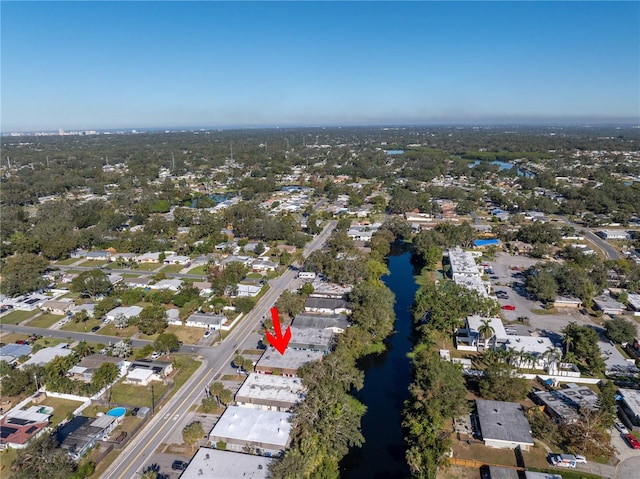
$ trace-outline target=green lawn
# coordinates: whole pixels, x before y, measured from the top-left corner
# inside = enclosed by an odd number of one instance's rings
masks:
[[[96,334],[110,336],[116,336],[124,338],[128,338],[135,334],[138,330],[136,326],[129,326],[123,329],[116,329],[114,324],[115,323],[111,322],[99,330]]]
[[[87,260],[83,262],[78,266],[87,267],[97,267],[104,266],[109,262],[105,260]]]
[[[67,298],[72,299],[80,299],[81,297],[81,293],[79,292],[71,292],[64,295],[57,299]]]
[[[159,271],[166,273],[179,273],[184,267],[181,265],[168,265],[164,267]]]
[[[41,345],[45,347],[52,347],[62,343],[69,343],[69,340],[62,338],[52,338],[44,337],[37,340],[36,340],[35,344]]]
[[[162,265],[158,263],[146,263],[144,264],[140,264],[134,269],[145,271],[152,271],[156,269],[161,267]]]
[[[118,382],[112,389],[111,401],[126,404],[133,406],[141,407],[145,406],[151,408],[152,404],[152,390],[151,385],[153,385],[153,396],[157,399],[167,390],[169,386],[158,382],[153,382],[148,386],[137,386]],[[200,366],[200,362],[185,356],[176,356],[174,360],[175,369],[179,371],[174,377],[175,386],[167,398],[171,397],[187,380],[195,371]],[[157,410],[158,405],[156,402],[155,406]]]
[[[17,310],[0,317],[0,324],[9,324],[16,325],[25,320],[37,314],[39,314],[39,310],[29,311],[21,311]]]
[[[72,320],[61,328],[61,329],[65,331],[82,332],[80,333],[86,332],[90,332],[93,327],[97,326],[102,324],[102,321],[95,319],[90,319],[85,322],[75,322],[72,318]]]
[[[204,266],[198,266],[189,270],[188,273],[189,274],[203,275],[203,277],[206,273],[206,267]]]
[[[69,259],[60,260],[55,262],[55,264],[60,265],[67,266],[79,261],[79,258],[67,258]]]
[[[50,313],[46,313],[28,322],[27,325],[32,327],[47,328],[52,326],[65,317],[64,315],[55,315]]]
[[[52,427],[56,426],[65,419],[76,409],[83,403],[79,401],[74,401],[58,398],[47,397],[43,402],[37,406],[48,406],[53,408],[53,414],[50,419]],[[25,406],[26,409],[34,404],[30,403]]]

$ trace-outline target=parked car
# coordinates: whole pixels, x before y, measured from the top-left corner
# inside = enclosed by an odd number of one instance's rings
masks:
[[[151,359],[154,360],[158,359],[160,357],[161,353],[156,351],[151,355]]]
[[[97,332],[100,328],[100,326],[94,326],[91,330],[91,332]]]
[[[550,460],[553,465],[558,467],[575,468],[576,466],[575,456],[568,454],[553,454],[550,456]]]
[[[504,310],[513,311],[517,308],[515,306],[511,305],[503,305],[502,308]]]
[[[174,462],[173,460],[172,466],[171,466],[173,470],[184,470],[186,469],[188,465],[186,462],[179,460],[175,460]]]
[[[203,336],[204,338],[208,338],[211,334],[211,330],[207,330],[204,334]]]
[[[582,455],[574,455],[575,461],[576,463],[580,463],[585,464],[587,463],[586,457]]]
[[[624,424],[619,421],[616,421],[614,424],[615,428],[622,434],[624,435],[629,433],[628,429],[626,428]]]
[[[640,441],[633,435],[629,433],[623,435],[624,438],[630,447],[634,449],[640,449]]]

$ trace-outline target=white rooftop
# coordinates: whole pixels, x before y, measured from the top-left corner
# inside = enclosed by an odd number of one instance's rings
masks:
[[[229,406],[211,431],[209,435],[213,437],[225,438],[261,444],[277,446],[283,449],[288,445],[292,424],[288,421],[293,415],[289,413],[239,407],[237,406]]]
[[[518,351],[522,350],[536,355],[540,355],[550,348],[554,347],[553,341],[546,337],[522,336],[508,336],[508,340],[504,343],[507,348],[513,349]]]
[[[269,347],[262,356],[261,356],[256,365],[258,367],[265,367],[275,369],[297,369],[309,362],[321,360],[324,356],[324,352],[319,351],[286,349],[284,354],[281,354],[272,347]]]
[[[236,398],[254,398],[264,400],[269,400],[294,404],[304,399],[304,387],[300,378],[295,378],[283,376],[252,373],[249,375],[236,394]]]
[[[466,288],[477,292],[484,297],[488,297],[487,289],[485,283],[480,276],[466,276],[463,274],[453,273],[453,281],[457,284]]]
[[[197,452],[191,460],[189,464],[180,477],[182,479],[222,478],[229,479],[266,479],[268,476],[268,466],[274,459],[262,456],[244,454],[236,452],[227,451],[202,447]]]
[[[143,308],[139,306],[129,306],[125,307],[121,306],[113,309],[109,311],[105,316],[113,318],[121,314],[128,318],[139,315],[142,312]]]
[[[134,368],[128,372],[126,379],[131,380],[143,382],[148,380],[154,373],[153,369]]]
[[[477,315],[467,316],[467,321],[468,329],[473,333],[478,334],[478,328],[480,328],[483,323],[487,319],[494,332],[494,336],[499,340],[509,338],[506,332],[503,324],[500,318],[494,317],[491,318],[481,317]]]
[[[449,257],[452,274],[475,275],[480,276],[480,271],[472,254],[464,251],[461,248],[457,247],[449,250]]]

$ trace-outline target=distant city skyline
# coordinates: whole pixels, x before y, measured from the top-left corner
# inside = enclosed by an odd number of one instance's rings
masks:
[[[26,131],[277,127],[425,124],[640,123],[640,2],[37,2],[1,2],[1,129],[3,133]]]

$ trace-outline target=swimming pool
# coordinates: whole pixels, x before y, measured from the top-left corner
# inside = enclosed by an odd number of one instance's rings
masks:
[[[116,407],[118,408],[114,408],[107,412],[107,415],[117,417],[121,417],[125,415],[126,413],[126,408],[122,407]]]

